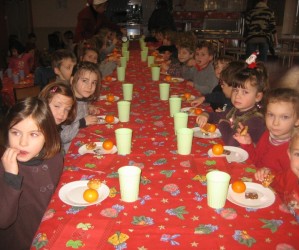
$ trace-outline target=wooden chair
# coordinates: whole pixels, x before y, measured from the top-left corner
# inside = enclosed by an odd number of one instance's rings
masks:
[[[17,102],[21,100],[26,98],[27,97],[33,97],[38,96],[38,95],[40,91],[40,86],[29,86],[31,87],[19,88],[14,88],[15,99],[16,101]]]

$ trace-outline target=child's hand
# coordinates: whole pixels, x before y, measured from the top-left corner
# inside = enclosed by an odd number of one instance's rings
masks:
[[[217,112],[224,112],[222,108],[218,108],[214,111]]]
[[[267,175],[272,171],[268,168],[265,167],[260,169],[255,173],[255,179],[261,182],[263,182],[265,177],[267,177]]]
[[[203,96],[200,97],[191,102],[191,106],[196,107],[203,103],[205,99],[205,97]]]
[[[190,59],[187,63],[186,65],[189,67],[192,67],[196,65],[196,63],[195,59]]]
[[[245,126],[241,123],[238,124],[239,126],[237,130],[237,134],[236,132],[233,136],[233,138],[236,140],[241,144],[251,144],[252,142],[251,136],[247,132],[243,134],[243,130],[245,129]]]
[[[193,87],[194,85],[195,84],[191,81],[187,81],[186,86],[190,86]]]
[[[208,120],[208,117],[205,115],[200,115],[196,118],[196,122],[201,129],[207,122]]]
[[[100,109],[95,106],[91,105],[88,107],[89,113],[91,115],[99,115],[100,113]]]
[[[92,125],[94,125],[98,123],[98,118],[96,116],[92,115],[89,115],[85,117],[86,124],[87,126]]]
[[[1,159],[4,169],[6,172],[17,175],[19,171],[18,165],[17,162],[17,155],[18,155],[20,151],[14,148],[7,148],[4,153]]]

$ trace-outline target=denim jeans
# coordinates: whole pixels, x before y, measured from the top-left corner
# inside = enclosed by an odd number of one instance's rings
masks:
[[[269,48],[269,46],[268,42],[265,42],[255,43],[250,42],[246,44],[246,58],[248,58],[253,52],[258,51],[259,51],[258,60],[261,61],[266,62],[267,60],[267,56]]]

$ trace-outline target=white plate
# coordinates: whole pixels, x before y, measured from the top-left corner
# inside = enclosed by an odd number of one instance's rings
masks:
[[[107,100],[107,96],[105,95],[101,96],[100,95],[99,100]],[[114,102],[119,100],[120,98],[121,97],[115,96],[114,97]]]
[[[212,149],[209,149],[208,154],[211,157],[226,157],[227,161],[230,162],[243,162],[247,160],[248,158],[248,152],[243,149],[238,147],[228,146],[224,146],[224,149],[230,151],[230,154],[228,155],[223,154],[219,155],[215,155],[212,153]]]
[[[78,153],[82,155],[87,154],[85,153],[95,154],[94,150],[96,150],[100,153],[98,154],[113,154],[117,152],[117,147],[114,145],[112,149],[108,151],[104,149],[103,148],[102,146],[103,142],[95,142],[96,144],[97,145],[95,149],[89,150],[86,148],[86,144],[83,145],[79,148]]]
[[[179,83],[184,81],[184,79],[179,77],[171,77],[171,80],[167,81],[168,82]],[[166,81],[165,78],[164,81]]]
[[[181,111],[182,112],[188,113],[189,116],[199,116],[197,115],[192,112],[191,113],[191,109],[197,109],[193,107],[184,107],[186,108],[182,108]],[[202,108],[199,108],[203,111],[206,111]]]
[[[103,116],[98,116],[96,117],[100,120],[98,120],[98,124],[105,124],[109,124],[109,123],[106,122],[105,119],[106,115],[101,115]],[[112,124],[117,124],[119,121],[120,120],[116,117],[114,117],[114,122],[110,124]]]
[[[216,129],[214,133],[203,133],[199,127],[195,127],[193,128],[192,128],[194,132],[193,135],[194,137],[207,139],[216,138],[220,138],[222,136],[221,133],[218,128]]]
[[[89,180],[78,180],[80,181],[76,181],[65,184],[64,186],[60,188],[59,193],[59,198],[65,203],[72,206],[88,206],[97,204],[104,200],[108,197],[110,192],[109,187],[102,183],[101,184],[100,188],[97,190],[99,195],[98,199],[95,202],[91,203],[86,202],[83,198],[83,194],[86,189],[88,189],[87,185],[88,181]]]
[[[228,193],[227,198],[229,201],[239,206],[249,208],[264,208],[270,206],[274,203],[275,199],[275,195],[271,189],[263,187],[261,184],[249,182],[245,182],[246,187],[246,191],[243,193],[235,193],[232,189],[232,184],[229,185]],[[245,193],[248,192],[256,192],[258,195],[258,199],[246,199],[245,197]]]
[[[111,78],[111,81],[107,81],[104,76],[104,81],[107,82],[111,82],[116,81],[116,78],[114,77]]]

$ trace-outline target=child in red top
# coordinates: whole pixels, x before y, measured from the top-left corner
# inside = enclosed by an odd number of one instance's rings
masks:
[[[249,154],[250,159],[253,161],[258,168],[263,168],[260,173],[260,176],[263,176],[264,172],[268,172],[268,168],[278,173],[287,170],[287,164],[288,160],[287,151],[293,128],[299,125],[299,95],[295,90],[286,88],[280,88],[272,90],[267,93],[265,106],[266,108],[265,117],[265,121],[267,129],[258,142],[256,146],[252,143],[250,134],[242,135],[238,132],[233,136]]]
[[[22,69],[24,72],[24,76],[28,75],[31,71],[33,67],[34,59],[33,55],[30,53],[25,53],[25,48],[20,42],[16,41],[15,40],[11,46],[10,45],[10,50],[12,57],[10,57],[9,62],[8,68],[11,68],[13,72],[19,73]]]
[[[272,185],[279,195],[287,208],[296,218],[297,222],[299,222],[299,132],[298,128],[294,129],[293,133],[287,153],[290,160],[284,164],[287,166],[287,170],[281,174],[275,173],[275,177]],[[263,181],[264,177],[269,174],[270,170],[266,171],[260,170],[255,174],[257,180]]]

